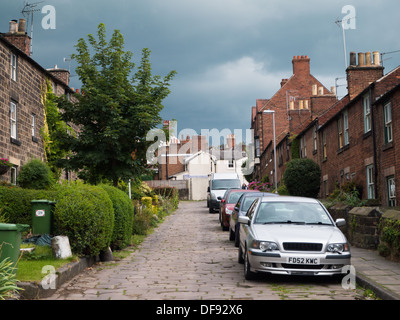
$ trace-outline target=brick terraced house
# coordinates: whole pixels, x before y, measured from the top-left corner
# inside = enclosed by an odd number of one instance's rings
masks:
[[[400,156],[400,150],[396,149],[396,144],[400,144],[399,122],[400,118],[400,66],[384,76],[384,69],[381,65],[379,52],[367,53],[352,53],[350,55],[350,64],[346,71],[347,77],[348,94],[339,101],[332,103],[328,101],[323,102],[325,111],[312,115],[309,119],[293,130],[283,131],[277,137],[277,153],[278,181],[281,182],[285,160],[289,162],[292,148],[298,148],[299,157],[312,159],[320,165],[322,172],[320,197],[327,197],[337,186],[341,186],[354,181],[363,199],[375,199],[384,206],[397,206],[399,201],[400,193],[395,187],[399,180]],[[273,170],[273,146],[271,140],[264,152],[269,155],[268,169]],[[310,102],[311,107],[318,98],[316,95]],[[295,137],[297,144],[291,143]]]
[[[263,113],[266,110],[271,110],[275,112],[276,137],[277,145],[277,160],[279,167],[277,165],[277,178],[279,182],[285,168],[284,163],[290,160],[290,138],[299,128],[312,119],[323,112],[336,101],[336,97],[332,88],[332,92],[325,88],[322,83],[313,76],[310,72],[310,58],[307,56],[294,56],[292,61],[293,69],[293,75],[288,79],[282,79],[281,84],[281,88],[269,99],[257,99],[256,106],[252,107],[251,127],[254,131],[255,155],[255,168],[254,177],[259,180],[267,176],[270,183],[274,183],[274,155],[273,134],[272,115]]]
[[[15,184],[18,173],[21,167],[33,158],[37,158],[45,161],[45,154],[43,142],[40,132],[45,123],[44,107],[42,101],[42,96],[46,83],[46,79],[50,80],[55,94],[60,95],[67,94],[67,97],[74,92],[69,86],[69,70],[55,68],[46,70],[30,57],[30,38],[25,31],[25,19],[10,21],[9,33],[0,33],[0,158],[8,158],[14,166],[5,174],[0,176],[0,180]]]

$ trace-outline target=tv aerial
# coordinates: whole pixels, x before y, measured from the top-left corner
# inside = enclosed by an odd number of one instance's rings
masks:
[[[39,2],[31,3],[25,2],[23,8],[21,12],[26,19],[27,21],[27,25],[31,24],[30,25],[30,39],[31,37],[30,46],[30,54],[34,53],[33,52],[33,27],[34,13],[37,12],[41,11],[41,9],[36,9],[39,4],[44,2],[45,1],[41,1]]]

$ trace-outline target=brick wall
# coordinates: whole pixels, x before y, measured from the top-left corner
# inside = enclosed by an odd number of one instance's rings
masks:
[[[44,127],[44,109],[42,103],[42,91],[45,86],[46,77],[50,79],[52,83],[54,91],[57,95],[61,95],[70,90],[67,85],[54,77],[34,61],[28,55],[11,44],[0,35],[0,157],[8,158],[15,166],[17,175],[22,166],[33,158],[37,158],[45,162],[45,155],[43,141],[39,131]],[[17,135],[16,139],[11,139],[11,126],[10,111],[12,102],[17,106]],[[12,80],[10,63],[12,54],[17,55],[17,75],[16,80]],[[0,180],[10,182],[12,173],[9,171],[6,175],[0,176]],[[32,135],[33,114],[35,119],[34,135]]]

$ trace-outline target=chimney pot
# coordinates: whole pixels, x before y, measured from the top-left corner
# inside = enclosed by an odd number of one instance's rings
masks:
[[[17,21],[15,20],[11,20],[9,23],[9,31],[10,33],[14,33],[17,32]]]
[[[317,86],[315,83],[313,86],[312,84],[312,95],[315,96],[316,96],[318,91]]]
[[[25,33],[25,30],[26,20],[22,18],[20,20],[19,18],[18,32],[21,33]]]
[[[357,61],[356,52],[350,52],[350,66],[355,66],[357,65]]]
[[[365,66],[365,57],[364,53],[358,53],[358,66],[360,67]]]
[[[376,66],[380,66],[380,53],[378,51],[374,51],[373,54],[373,61],[374,59],[373,64]]]
[[[365,63],[367,66],[371,66],[372,62],[371,61],[371,52],[367,52],[366,54],[365,52]]]

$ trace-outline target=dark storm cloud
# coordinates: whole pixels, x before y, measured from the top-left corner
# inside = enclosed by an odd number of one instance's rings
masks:
[[[55,6],[57,14],[57,30],[45,30],[41,28],[42,12],[35,13],[34,53],[33,58],[46,68],[55,66],[68,68],[69,64],[62,61],[75,51],[74,46],[80,38],[90,33],[95,34],[99,23],[105,23],[109,37],[115,29],[119,29],[125,37],[125,49],[133,52],[135,62],[139,62],[141,49],[146,47],[152,51],[151,60],[154,74],[165,75],[172,70],[179,72],[171,87],[172,93],[165,101],[162,116],[167,119],[178,119],[178,129],[191,128],[200,133],[201,129],[249,129],[251,108],[257,99],[271,97],[279,87],[280,79],[291,77],[292,71],[291,59],[296,55],[309,55],[311,59],[311,72],[328,87],[335,85],[335,78],[345,77],[345,67],[342,32],[335,21],[343,18],[342,8],[346,5],[352,5],[356,10],[356,30],[346,30],[347,51],[377,51],[385,52],[400,50],[400,45],[397,33],[400,28],[398,16],[400,5],[396,0],[377,1],[367,0],[350,1],[344,0],[331,1],[253,0],[119,0],[112,1],[88,0],[80,1],[74,0],[54,1],[47,0],[37,6],[48,4]],[[24,0],[9,1],[1,0],[0,31],[7,32],[9,20],[20,18]],[[400,55],[387,55],[385,62],[386,72],[399,65]],[[73,76],[70,85],[79,88],[79,79]],[[75,65],[71,62],[72,74]]]

